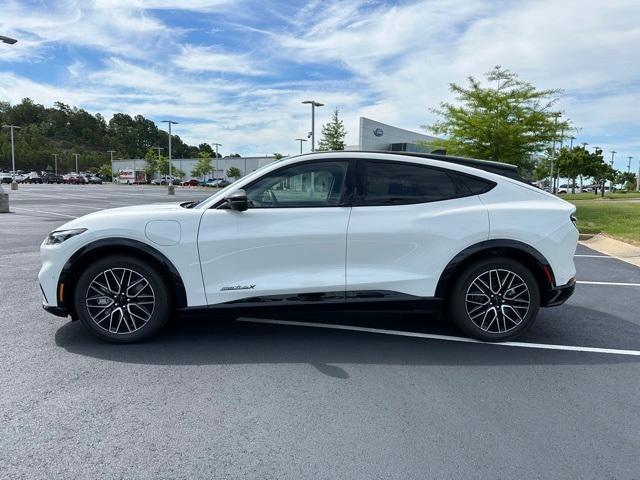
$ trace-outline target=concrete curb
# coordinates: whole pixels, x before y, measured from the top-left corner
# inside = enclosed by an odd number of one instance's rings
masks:
[[[580,243],[589,248],[599,252],[616,258],[636,266],[640,267],[640,247],[634,246],[600,233],[593,235],[580,235]]]

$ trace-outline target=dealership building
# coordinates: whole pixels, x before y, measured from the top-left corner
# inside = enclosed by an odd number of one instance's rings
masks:
[[[374,151],[393,151],[430,153],[434,150],[428,146],[439,138],[385,124],[365,117],[360,117],[359,124],[358,144],[345,147],[347,150]]]
[[[430,152],[434,150],[428,146],[438,138],[385,124],[365,117],[360,117],[359,121],[358,144],[347,146],[345,150],[354,151],[390,151],[413,152]],[[261,157],[228,157],[211,159],[214,170],[207,178],[221,178],[228,179],[226,173],[230,167],[236,167],[243,176],[275,160],[271,155]],[[120,171],[136,171],[136,178],[142,181],[144,177],[145,159],[119,159],[112,162],[112,170],[116,177]],[[172,159],[173,167],[185,172],[185,179],[193,178],[191,173],[197,162],[197,158]],[[155,174],[156,179],[161,175]]]

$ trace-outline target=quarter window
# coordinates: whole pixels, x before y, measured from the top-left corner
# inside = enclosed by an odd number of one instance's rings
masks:
[[[346,176],[348,163],[344,161],[328,161],[326,162],[314,162],[295,165],[269,173],[246,188],[250,208],[270,208],[336,206],[340,205],[342,192]]]
[[[422,203],[449,199],[457,197],[462,195],[457,183],[448,175],[446,171],[425,166],[399,162],[390,162],[367,160],[365,168],[362,204],[371,206],[376,205],[396,205]]]

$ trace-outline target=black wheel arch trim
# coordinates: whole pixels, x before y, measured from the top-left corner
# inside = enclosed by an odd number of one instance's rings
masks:
[[[75,316],[73,301],[67,293],[75,288],[76,279],[71,275],[80,263],[94,256],[98,251],[111,250],[115,253],[124,253],[135,251],[140,252],[153,259],[163,270],[168,276],[170,281],[168,287],[174,293],[175,308],[185,308],[187,304],[186,290],[182,279],[175,265],[162,253],[153,247],[141,241],[122,237],[100,239],[86,244],[73,253],[61,271],[56,291],[59,292],[60,284],[64,282],[64,299],[57,298],[58,307],[63,309],[73,316]],[[118,252],[118,248],[126,250]]]
[[[460,268],[468,262],[477,258],[482,258],[483,254],[501,254],[505,253],[510,256],[520,257],[533,260],[536,267],[533,272],[541,288],[541,306],[551,306],[550,304],[556,294],[555,278],[550,264],[544,255],[532,246],[520,241],[508,239],[493,239],[476,243],[459,252],[446,266],[441,275],[436,288],[435,296],[443,298],[454,280]]]

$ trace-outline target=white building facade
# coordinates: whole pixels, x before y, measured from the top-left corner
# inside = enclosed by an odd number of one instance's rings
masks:
[[[179,169],[185,173],[184,181],[194,178],[200,180],[206,180],[212,178],[221,178],[229,180],[234,180],[228,178],[227,174],[228,168],[235,167],[240,171],[242,176],[252,172],[265,165],[274,161],[274,157],[265,156],[267,157],[236,157],[212,158],[211,162],[214,170],[205,177],[193,177],[191,173],[199,159],[198,158],[176,159],[172,159],[172,165],[174,169]],[[144,172],[146,165],[145,159],[114,159],[112,163],[112,171],[115,177],[120,171],[133,170],[137,172]],[[149,181],[162,175],[156,173],[154,177],[148,178]],[[136,179],[140,176],[136,174]]]

